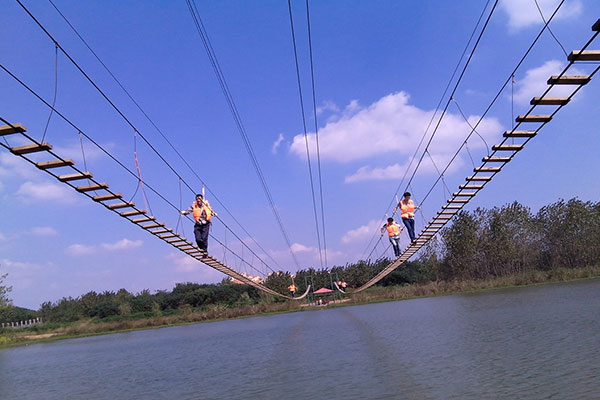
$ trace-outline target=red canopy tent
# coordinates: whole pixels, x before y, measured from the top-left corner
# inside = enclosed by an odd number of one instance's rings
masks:
[[[314,290],[314,294],[320,294],[333,292],[333,290],[326,288],[322,288],[320,289],[319,289],[315,291]]]

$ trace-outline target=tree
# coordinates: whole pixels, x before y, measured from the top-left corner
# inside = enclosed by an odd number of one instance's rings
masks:
[[[8,298],[8,294],[11,290],[12,292],[12,288],[13,287],[4,285],[4,281],[8,274],[6,273],[2,275],[0,275],[0,307],[7,306],[11,304],[11,300]]]

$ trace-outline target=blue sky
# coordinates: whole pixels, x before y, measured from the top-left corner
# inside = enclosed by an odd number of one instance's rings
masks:
[[[437,1],[402,2],[382,1],[311,1],[310,10],[326,231],[328,267],[359,260],[380,223],[485,4],[481,1]],[[275,269],[293,271],[297,268],[281,235],[184,1],[57,1],[53,1],[193,168],[192,172],[138,110],[47,1],[23,1],[28,9],[195,191],[201,191],[199,175],[216,196],[207,196],[227,225]],[[14,305],[37,308],[41,302],[96,291],[126,289],[133,292],[172,288],[176,282],[219,282],[223,275],[176,250],[2,149],[0,153],[0,273],[7,273]],[[287,4],[283,1],[198,1],[197,7],[301,267],[320,267]],[[592,80],[465,209],[500,206],[516,200],[534,210],[565,197],[598,201],[600,160],[598,82]],[[479,118],[544,24],[532,0],[500,0],[454,98],[471,123]],[[133,130],[59,51],[56,108],[114,156],[135,172]],[[2,5],[5,23],[0,26],[0,62],[50,103],[54,94],[55,46],[14,0]],[[529,99],[542,93],[549,75],[559,73],[567,60],[557,42],[546,32],[477,130],[490,146],[499,142],[503,131],[511,127],[514,115],[527,112]],[[33,137],[40,141],[50,111],[5,72],[0,70],[0,117],[24,125]],[[550,27],[567,51],[580,48],[592,35],[591,27],[600,15],[600,3],[592,0],[566,0]],[[170,169],[137,137],[137,154],[143,179],[175,205],[189,206],[194,197]],[[88,141],[83,141],[87,170],[129,199],[136,191],[137,181]],[[429,150],[436,164],[444,167],[470,130],[453,102]],[[312,160],[315,160],[305,1],[292,1]],[[84,165],[78,132],[54,114],[45,138],[60,154]],[[428,157],[417,173],[410,189],[418,204],[438,176]],[[467,153],[463,151],[444,178],[453,192],[473,170]],[[174,228],[179,222],[177,211],[147,190],[150,206],[157,219]],[[418,230],[445,202],[449,195],[438,185],[422,205],[423,215],[417,218]],[[212,233],[252,264],[258,262],[216,221]],[[241,272],[254,273],[212,241],[209,251]],[[476,137],[468,143],[475,160],[486,154],[486,146]],[[558,0],[538,0],[546,19],[555,10]],[[224,205],[270,256],[263,254],[218,202]],[[192,222],[184,220],[182,233],[192,239]],[[145,203],[138,190],[133,200],[141,206]],[[11,145],[19,144],[18,138],[8,138]],[[579,68],[585,74],[590,65]]]

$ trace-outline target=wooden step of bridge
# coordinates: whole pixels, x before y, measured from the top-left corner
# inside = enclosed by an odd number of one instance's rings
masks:
[[[548,122],[552,119],[552,115],[520,115],[516,118],[516,122]]]
[[[563,106],[569,103],[570,99],[567,97],[534,97],[534,98],[530,100],[530,104],[533,105],[558,105]]]
[[[52,147],[49,143],[43,142],[44,143],[25,145],[23,146],[13,147],[9,149],[12,154],[19,155],[28,154],[36,152],[48,151],[52,149]]]
[[[588,75],[566,76],[552,76],[548,79],[547,83],[551,85],[585,85],[590,81],[591,77]]]
[[[514,131],[505,131],[503,135],[505,137],[523,137],[527,138],[536,136],[537,132],[532,130],[516,130]]]
[[[15,124],[7,125],[0,126],[0,136],[10,135],[10,134],[27,132],[26,131],[26,129],[22,124],[16,123]]]
[[[54,160],[48,161],[38,162],[34,165],[39,169],[44,170],[55,168],[68,166],[72,166],[74,165],[74,161],[70,159],[64,159],[62,160]]]

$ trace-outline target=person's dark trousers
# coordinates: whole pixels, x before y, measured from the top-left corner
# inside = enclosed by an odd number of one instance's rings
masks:
[[[208,239],[210,227],[211,223],[209,222],[203,224],[196,222],[194,226],[194,233],[197,245],[201,249],[207,251],[208,245]]]
[[[400,237],[398,236],[392,236],[388,238],[393,247],[394,253],[396,257],[399,257],[401,253],[400,250],[400,246],[399,241]]]
[[[415,240],[414,223],[414,219],[410,218],[402,218],[402,220],[404,224],[407,229],[407,231],[412,242],[413,241]]]

